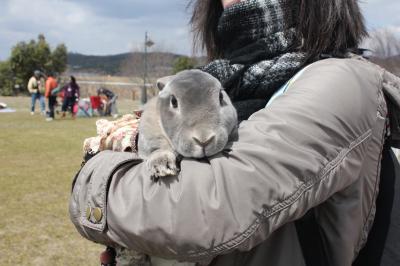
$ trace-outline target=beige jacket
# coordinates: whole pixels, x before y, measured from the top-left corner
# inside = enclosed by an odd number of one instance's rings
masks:
[[[39,91],[39,93],[44,94],[45,92],[45,80],[42,76],[40,79],[38,79],[34,76],[33,76],[29,79],[27,87],[30,94],[38,93]]]
[[[38,92],[39,90],[39,82],[36,78],[36,77],[33,76],[29,79],[27,87],[29,92],[29,93],[33,94]]]
[[[387,132],[388,105],[384,97],[385,93],[393,115],[397,114],[400,101],[400,80],[372,64],[358,59],[327,59],[310,65],[297,80],[292,83],[285,93],[277,98],[266,108],[252,115],[249,120],[241,123],[239,130],[239,140],[231,145],[230,149],[206,161],[184,159],[181,164],[181,172],[177,178],[163,179],[161,183],[153,183],[143,163],[128,153],[102,152],[90,160],[82,169],[76,179],[70,202],[70,217],[81,235],[93,241],[109,245],[122,246],[145,253],[166,258],[207,264],[214,258],[213,265],[248,265],[303,266],[304,262],[293,221],[301,217],[311,208],[315,208],[316,216],[325,240],[324,246],[333,266],[349,266],[365,242],[375,214],[375,202],[379,182],[381,151]],[[397,118],[391,117],[391,133],[394,140],[398,139],[399,133]]]

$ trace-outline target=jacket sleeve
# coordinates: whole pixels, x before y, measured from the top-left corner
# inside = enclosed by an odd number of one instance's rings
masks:
[[[134,158],[129,159],[120,153],[102,152],[90,161],[79,174],[72,194],[70,208],[71,218],[80,233],[93,241],[114,245],[119,245],[156,256],[187,261],[206,261],[222,253],[228,253],[234,249],[248,250],[267,238],[270,234],[283,225],[300,217],[311,208],[325,201],[336,192],[344,189],[358,179],[362,164],[373,130],[378,122],[381,127],[384,120],[377,120],[381,82],[381,74],[366,63],[350,59],[328,59],[309,66],[287,91],[266,108],[256,113],[240,125],[238,141],[231,144],[230,149],[205,161],[184,159],[181,164],[181,171],[178,177],[165,179],[156,184],[152,182],[144,164]]]

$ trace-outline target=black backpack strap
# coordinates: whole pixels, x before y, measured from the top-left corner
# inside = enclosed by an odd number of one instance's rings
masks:
[[[295,225],[298,237],[306,266],[325,266],[329,265],[328,260],[326,253],[323,248],[324,247],[322,239],[322,236],[319,225],[316,220],[315,213],[314,209],[310,209],[300,220],[295,221]]]
[[[382,154],[381,165],[381,169],[379,189],[379,193],[377,197],[375,218],[371,229],[369,233],[366,245],[361,250],[358,256],[352,266],[377,266],[381,265],[381,261],[390,225],[392,209],[395,191],[395,181],[396,177],[395,164],[394,160],[397,160],[393,152],[388,144],[385,144]]]

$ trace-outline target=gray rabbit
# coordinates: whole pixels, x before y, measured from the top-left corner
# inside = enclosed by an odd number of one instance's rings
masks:
[[[177,159],[178,155],[185,157],[196,158],[209,157],[223,150],[230,139],[236,135],[237,127],[237,113],[228,96],[217,79],[207,73],[197,70],[184,70],[175,75],[162,78],[157,81],[157,87],[161,90],[158,96],[150,100],[145,107],[140,123],[138,145],[139,156],[146,159],[146,164],[153,179],[166,176],[178,174]]]

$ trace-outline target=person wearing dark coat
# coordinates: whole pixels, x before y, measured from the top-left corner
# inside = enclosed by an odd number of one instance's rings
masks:
[[[62,117],[65,117],[66,112],[69,110],[74,118],[75,114],[73,108],[74,104],[79,101],[80,92],[80,88],[76,81],[75,77],[74,76],[70,76],[70,82],[66,85],[64,86],[62,90],[64,95],[62,107]]]

